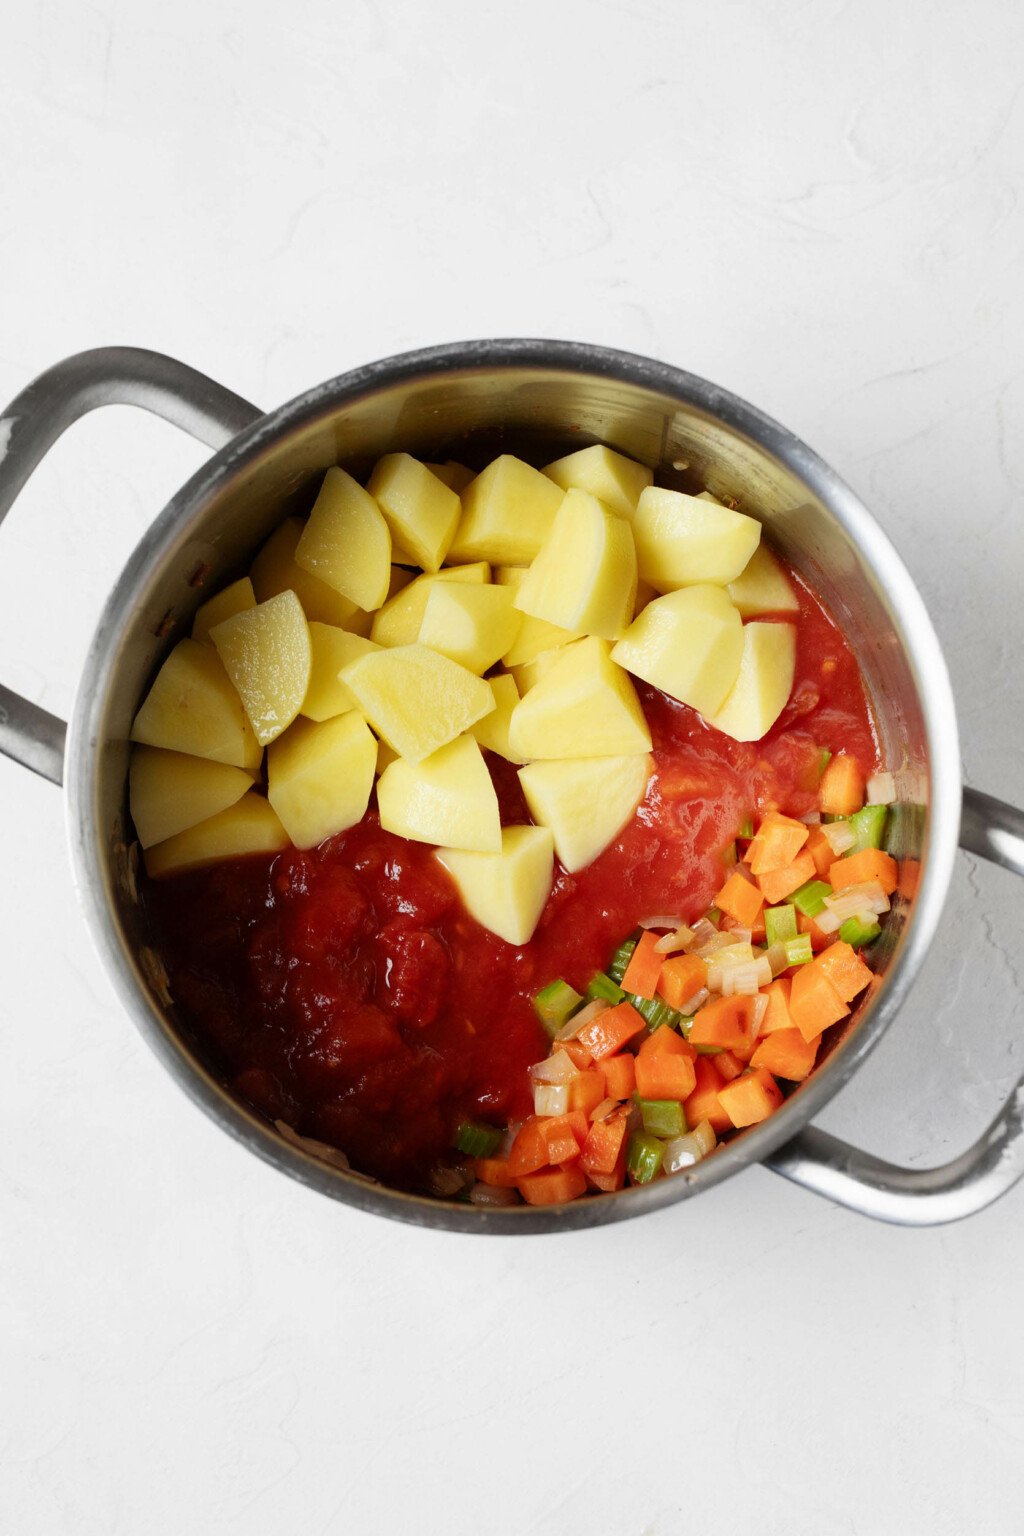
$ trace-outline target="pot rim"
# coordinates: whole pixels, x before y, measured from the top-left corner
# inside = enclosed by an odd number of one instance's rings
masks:
[[[68,731],[65,788],[73,876],[89,930],[124,1007],[180,1086],[218,1125],[260,1157],[311,1188],[363,1210],[422,1226],[482,1234],[567,1231],[620,1220],[663,1208],[761,1161],[806,1125],[851,1077],[888,1027],[902,1003],[934,935],[951,879],[959,831],[961,780],[955,707],[946,665],[926,607],[902,560],[856,493],[816,453],[782,425],[738,396],[692,373],[641,355],[580,342],[515,337],[450,343],[393,355],[326,380],[258,419],[207,460],[170,500],[136,545],[104,607],[86,658]],[[887,600],[919,694],[929,753],[929,818],[919,886],[898,949],[864,1018],[821,1067],[765,1122],[749,1129],[694,1169],[648,1185],[551,1208],[488,1208],[406,1194],[337,1170],[287,1142],[261,1118],[237,1102],[188,1051],[148,997],[138,958],[126,952],[111,914],[99,841],[96,774],[103,706],[123,623],[138,588],[159,567],[186,520],[234,474],[275,451],[287,434],[304,429],[338,406],[397,382],[453,371],[563,370],[609,378],[660,392],[716,417],[770,453],[805,482],[846,532]]]

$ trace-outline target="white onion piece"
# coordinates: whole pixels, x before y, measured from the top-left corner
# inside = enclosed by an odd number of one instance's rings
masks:
[[[694,931],[683,924],[675,932],[665,935],[657,941],[654,947],[656,953],[671,954],[684,950],[694,941]]]
[[[845,820],[832,823],[822,825],[822,830],[836,857],[840,857],[856,844],[856,835]]]
[[[815,924],[822,933],[829,934],[837,932],[842,920],[836,915],[827,909],[814,918]]]
[[[737,926],[728,930],[733,940],[739,943],[751,943],[752,939],[752,930]]]
[[[682,1015],[689,1016],[697,1012],[710,999],[710,993],[708,987],[702,987],[682,1004],[679,1011]]]
[[[446,1197],[451,1196],[461,1191],[470,1181],[472,1176],[463,1168],[445,1166],[441,1165],[433,1170],[430,1177],[431,1187],[436,1194]]]
[[[693,937],[691,948],[696,949],[718,936],[718,929],[707,919],[702,917],[693,928]]]
[[[568,1085],[564,1083],[555,1084],[537,1083],[534,1088],[534,1113],[539,1116],[555,1116],[568,1113]]]
[[[682,920],[677,916],[652,916],[640,920],[638,926],[642,929],[663,929],[675,931],[681,926]]]
[[[866,804],[887,805],[894,803],[896,797],[896,791],[894,775],[890,772],[881,772],[872,775],[868,780],[866,787]]]
[[[592,1001],[579,1011],[563,1028],[555,1039],[559,1040],[575,1038],[579,1031],[611,1006],[606,1000],[598,998]],[[571,1023],[572,1029],[571,1034],[567,1032]]]
[[[759,1034],[767,1012],[769,1000],[767,994],[760,991],[754,999],[754,1009],[753,1018],[755,1035]]]
[[[469,1190],[469,1199],[471,1203],[482,1206],[503,1207],[519,1204],[519,1197],[517,1191],[511,1188],[492,1186],[478,1182]]]
[[[775,943],[768,948],[764,957],[768,962],[773,978],[779,975],[788,968],[790,962],[784,945],[780,943]]]
[[[705,1119],[699,1122],[696,1126],[692,1127],[689,1133],[703,1148],[705,1156],[714,1150],[717,1144],[717,1136],[709,1121]]]
[[[817,826],[821,824],[821,813],[818,811],[811,811],[804,816],[799,818],[804,825],[811,826]]]
[[[606,1119],[619,1108],[619,1101],[612,1098],[604,1098],[589,1115],[590,1122],[600,1122]]]
[[[550,1084],[566,1084],[581,1073],[567,1052],[559,1050],[540,1062],[530,1067],[530,1074],[535,1082]]]

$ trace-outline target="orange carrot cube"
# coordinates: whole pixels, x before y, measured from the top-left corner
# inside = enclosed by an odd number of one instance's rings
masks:
[[[815,876],[815,866],[813,857],[804,849],[799,853],[794,861],[783,869],[776,870],[759,876],[758,883],[767,903],[774,906],[782,902],[802,885]]]
[[[715,904],[722,911],[745,927],[750,927],[759,915],[764,904],[764,897],[758,887],[738,872],[734,872],[727,880],[715,898]]]
[[[625,1141],[629,1117],[624,1113],[616,1113],[605,1120],[591,1125],[581,1155],[581,1165],[588,1174],[609,1174],[613,1172],[619,1159],[625,1148]]]
[[[835,941],[824,950],[813,963],[826,975],[844,1002],[849,1003],[870,984],[874,974],[850,945],[842,941]]]
[[[733,1080],[741,1075],[744,1069],[744,1063],[733,1051],[723,1050],[711,1058],[712,1062],[723,1081],[728,1082]]]
[[[760,1026],[759,1036],[763,1037],[780,1030],[788,1030],[794,1027],[789,1007],[791,980],[787,977],[778,977],[770,984],[767,990],[768,1005]]]
[[[880,849],[866,848],[857,853],[848,855],[834,862],[830,867],[828,879],[837,892],[848,886],[876,881],[888,896],[895,891],[898,880],[898,871],[895,858]]]
[[[511,1188],[516,1186],[516,1179],[510,1171],[508,1158],[500,1158],[496,1157],[484,1158],[476,1158],[475,1166],[476,1176],[479,1181],[492,1187]]]
[[[763,1068],[757,1068],[744,1074],[733,1082],[723,1085],[719,1094],[719,1099],[733,1126],[740,1128],[757,1123],[769,1117],[782,1101],[782,1093],[771,1074]]]
[[[594,1067],[581,1072],[578,1076],[570,1080],[568,1087],[568,1106],[570,1111],[580,1111],[587,1117],[608,1095],[606,1088],[606,1078],[603,1068]]]
[[[846,817],[861,809],[864,803],[865,777],[856,759],[844,752],[832,757],[827,765],[819,787],[819,806],[822,814]]]
[[[760,1041],[751,1059],[751,1065],[755,1068],[764,1068],[773,1075],[791,1081],[802,1081],[808,1076],[814,1064],[821,1039],[820,1034],[807,1042],[798,1028],[776,1030]]]
[[[521,1176],[532,1173],[548,1164],[548,1154],[546,1142],[541,1130],[541,1121],[537,1116],[531,1116],[523,1124],[515,1138],[509,1154],[508,1165],[511,1176],[518,1181]]]
[[[593,1059],[590,1053],[579,1041],[574,1039],[558,1043],[557,1048],[566,1052],[576,1067],[582,1071],[592,1067]]]
[[[590,1054],[594,1061],[600,1061],[617,1052],[635,1035],[645,1027],[643,1018],[626,1000],[598,1014],[580,1030],[576,1038]]]
[[[626,1175],[626,1151],[625,1145],[611,1173],[603,1173],[595,1171],[586,1173],[588,1185],[602,1192],[614,1192],[624,1187]]]
[[[788,867],[796,858],[808,840],[809,830],[805,824],[774,812],[764,817],[745,855],[746,861],[755,875],[765,874]]]
[[[659,1036],[670,1036],[684,1046],[688,1044],[663,1026],[644,1043],[637,1055],[635,1063],[637,1093],[644,1098],[685,1100],[693,1090],[696,1082],[694,1062],[695,1054],[687,1047],[686,1053],[665,1049],[663,1043],[659,1046],[655,1044]]]
[[[734,1050],[753,1040],[755,1031],[755,1001],[753,997],[744,995],[716,998],[702,1007],[694,1017],[689,1033],[691,1045],[709,1045]]]
[[[706,1119],[717,1133],[732,1128],[732,1121],[719,1100],[719,1091],[723,1086],[723,1082],[710,1057],[698,1057],[694,1064],[695,1074],[695,1088],[684,1102],[684,1111],[688,1125],[693,1126]]]
[[[826,1028],[842,1019],[849,1013],[849,1009],[825,973],[813,961],[796,969],[792,978],[789,1004],[792,1020],[807,1042],[812,1040]]]
[[[706,985],[707,977],[707,962],[699,956],[692,954],[680,954],[665,960],[662,967],[658,985],[659,994],[669,1006],[678,1009]]]
[[[623,989],[647,1000],[653,1000],[656,994],[659,975],[665,958],[656,948],[660,936],[651,930],[645,930],[641,935],[632,953],[621,983]]]
[[[828,872],[835,855],[830,842],[820,826],[811,827],[805,851],[809,853],[814,863],[816,876],[820,879],[827,879]]]
[[[622,1100],[629,1099],[635,1090],[635,1059],[627,1052],[604,1058],[600,1069],[604,1076],[607,1097]]]
[[[543,1206],[566,1203],[585,1193],[587,1186],[587,1179],[577,1161],[567,1167],[534,1173],[520,1178],[517,1185],[519,1192],[529,1205]]]
[[[569,1114],[540,1118],[540,1131],[547,1153],[545,1161],[550,1165],[563,1165],[579,1157],[582,1143],[586,1140],[587,1124],[585,1117],[577,1112],[582,1126],[573,1124],[573,1116]]]

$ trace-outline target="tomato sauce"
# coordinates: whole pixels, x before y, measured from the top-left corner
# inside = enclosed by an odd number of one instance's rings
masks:
[[[656,768],[635,819],[590,867],[572,876],[556,865],[556,879],[533,940],[519,949],[507,944],[469,919],[432,849],[381,830],[373,803],[360,824],[310,851],[240,860],[145,886],[145,901],[179,1009],[212,1067],[253,1107],[345,1152],[354,1167],[400,1188],[430,1192],[430,1171],[449,1154],[458,1121],[475,1116],[500,1125],[531,1113],[527,1068],[549,1050],[531,1002],[538,989],[561,976],[581,993],[640,919],[658,914],[693,921],[710,906],[724,879],[722,853],[747,818],[773,806],[797,817],[815,808],[821,750],[851,752],[867,770],[876,764],[876,743],[857,663],[822,603],[793,577],[800,596],[795,684],[788,708],[760,742],[740,744],[710,729],[693,710],[640,683],[637,688],[652,732]],[[513,765],[488,754],[505,824],[529,820]]]

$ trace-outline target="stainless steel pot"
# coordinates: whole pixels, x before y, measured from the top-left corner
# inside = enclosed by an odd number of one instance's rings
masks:
[[[217,451],[158,517],[131,557],[105,608],[85,664],[70,727],[0,687],[0,750],[65,788],[74,871],[89,927],[123,1002],[153,1049],[186,1092],[231,1135],[272,1164],[325,1194],[380,1215],[451,1230],[521,1233],[572,1229],[636,1215],[694,1195],[757,1161],[851,1209],[886,1220],[923,1225],[956,1219],[989,1205],[1024,1173],[1024,1078],[982,1138],[957,1160],[926,1172],[891,1166],[808,1125],[877,1043],[906,996],[937,926],[958,844],[1019,874],[1024,873],[1024,814],[961,785],[955,712],[946,668],[923,602],[898,556],[857,497],[810,449],[761,412],[699,377],[642,357],[563,341],[511,340],[448,345],[391,358],[345,374],[267,414],[169,357],[132,349],[102,349],[69,358],[29,385],[0,419],[0,521],[45,451],[71,423],[100,404],[133,404],[162,415]],[[926,812],[903,818],[909,830],[905,854],[921,858],[920,886],[891,929],[877,989],[813,1076],[775,1114],[688,1172],[647,1186],[551,1209],[487,1209],[403,1195],[348,1175],[291,1144],[226,1092],[184,1042],[138,907],[125,795],[129,725],[155,665],[206,595],[239,566],[288,510],[308,504],[310,482],[338,460],[358,471],[384,452],[402,448],[434,459],[510,442],[539,460],[596,439],[672,474],[686,467],[714,490],[738,494],[763,517],[775,542],[827,601],[856,648],[874,704],[883,760]]]

